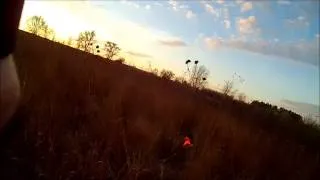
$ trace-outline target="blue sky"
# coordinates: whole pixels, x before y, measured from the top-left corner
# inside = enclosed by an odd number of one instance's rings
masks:
[[[221,0],[215,1],[171,1],[79,1],[55,2],[26,1],[20,26],[23,30],[23,24],[27,17],[34,15],[42,15],[56,31],[60,38],[76,37],[79,32],[85,30],[96,30],[100,41],[111,40],[119,44],[122,49],[122,53],[132,63],[144,68],[150,63],[155,67],[173,70],[178,75],[182,75],[185,70],[184,61],[189,58],[198,60],[210,70],[209,84],[211,88],[218,89],[222,86],[225,80],[230,80],[235,72],[245,79],[244,84],[236,83],[236,88],[247,95],[251,99],[263,100],[278,105],[284,106],[285,100],[319,106],[319,1],[289,1],[285,0],[261,1],[225,1]]]

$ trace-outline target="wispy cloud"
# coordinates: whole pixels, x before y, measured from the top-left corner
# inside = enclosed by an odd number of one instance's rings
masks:
[[[133,56],[143,58],[152,58],[152,56],[144,53],[135,52],[131,51],[127,51],[126,53]]]
[[[230,20],[224,20],[224,25],[226,29],[229,29],[231,25],[231,24]]]
[[[186,17],[189,19],[196,17],[196,15],[193,11],[189,10],[188,10],[186,14]]]
[[[258,30],[256,26],[256,20],[255,16],[250,16],[247,18],[238,18],[237,20],[237,24],[238,32],[242,34],[249,34],[256,33]]]
[[[140,8],[140,5],[138,3],[131,1],[126,0],[122,0],[121,3],[124,4],[137,8]]]
[[[224,0],[217,0],[216,3],[220,4],[224,4]]]
[[[261,40],[249,41],[245,38],[236,38],[224,39],[217,37],[205,37],[203,40],[206,46],[210,49],[215,49],[223,47],[235,48],[262,54],[267,55],[277,56],[308,64],[315,66],[319,66],[319,41],[315,40],[306,42],[305,41],[290,43],[279,42],[279,40],[277,39],[273,41]]]
[[[281,5],[291,5],[291,2],[288,0],[278,0],[277,3]]]
[[[250,10],[254,7],[253,6],[252,2],[245,2],[241,4],[241,12],[245,12]]]
[[[222,38],[212,37],[205,37],[204,40],[205,45],[210,49],[215,49],[222,46]]]
[[[163,7],[163,4],[160,3],[156,1],[157,2],[152,3],[156,6]]]
[[[178,2],[175,0],[169,0],[168,2],[171,7],[174,11],[178,11],[179,7],[178,9]]]
[[[286,25],[291,28],[304,28],[309,26],[310,24],[308,20],[303,16],[299,16],[293,19],[286,19],[285,21],[285,25]]]
[[[211,5],[205,2],[203,4],[205,8],[206,11],[213,15],[217,18],[220,16],[218,9],[216,9]]]
[[[170,40],[159,40],[158,42],[162,45],[174,47],[182,47],[187,46],[187,42],[186,44],[183,40],[177,39],[172,39]]]

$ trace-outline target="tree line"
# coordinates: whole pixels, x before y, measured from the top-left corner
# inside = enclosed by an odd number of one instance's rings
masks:
[[[42,16],[33,16],[28,18],[26,22],[26,26],[25,30],[33,34],[49,39],[53,41],[56,41],[69,46],[73,46],[83,51],[95,54],[100,54],[101,50],[98,42],[96,38],[96,32],[93,30],[84,31],[79,33],[78,37],[75,40],[71,37],[68,38],[67,41],[60,41],[56,39],[56,34],[53,28],[50,27],[46,21]],[[121,49],[120,48],[116,43],[109,41],[105,41],[102,50],[103,54],[102,54],[106,59],[110,60],[114,60],[114,59],[119,53]],[[123,62],[125,58],[118,57],[121,62]]]

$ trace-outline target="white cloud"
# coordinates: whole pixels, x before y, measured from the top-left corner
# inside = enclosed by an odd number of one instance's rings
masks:
[[[211,5],[207,3],[204,4],[206,11],[210,13],[216,17],[219,17],[219,12],[216,10],[218,9],[216,9]]]
[[[239,18],[237,22],[238,29],[239,33],[244,34],[249,34],[256,33],[257,31],[256,24],[256,20],[255,16],[250,16],[247,18]]]
[[[214,49],[218,48],[222,46],[222,40],[221,38],[213,37],[205,37],[204,40],[204,42],[207,48],[208,47],[210,49]]]
[[[189,6],[185,4],[183,4],[178,6],[180,7],[178,8],[183,9],[189,9]]]
[[[168,2],[170,6],[171,6],[174,11],[178,11],[178,2],[174,0],[169,0]]]
[[[310,24],[307,19],[303,16],[298,16],[297,18],[293,19],[289,19],[285,20],[285,24],[288,26],[290,27],[288,28],[304,28],[309,26]]]
[[[274,39],[273,41],[258,39],[252,40],[251,38],[239,37],[235,37],[227,39],[218,38],[214,37],[203,37],[203,41],[209,49],[214,49],[222,47],[226,47],[240,49],[256,53],[267,55],[276,56],[288,59],[318,67],[319,65],[319,54],[318,47],[319,49],[319,44],[318,40],[293,42],[291,43],[280,42],[279,39]]]
[[[163,7],[163,4],[162,4],[158,2],[154,2],[154,5],[157,6]]]
[[[148,54],[137,52],[131,51],[127,51],[126,53],[132,56],[143,58],[151,58],[153,57]]]
[[[146,5],[145,8],[146,9],[148,10],[152,7],[150,5]]]
[[[162,45],[173,47],[184,47],[188,45],[182,40],[178,38],[162,38],[164,39],[159,39],[158,42]]]
[[[196,17],[196,15],[193,11],[189,10],[188,10],[186,14],[186,16],[188,19],[192,19],[190,18]]]
[[[225,3],[224,2],[224,0],[217,0],[216,3],[221,4]]]
[[[226,29],[229,29],[231,25],[231,24],[230,20],[224,20],[224,25]]]
[[[286,0],[278,0],[277,3],[281,5],[289,5],[292,3],[290,1]]]
[[[252,2],[244,2],[246,3],[242,3],[241,8],[241,12],[245,12],[250,10],[254,7],[253,6]]]

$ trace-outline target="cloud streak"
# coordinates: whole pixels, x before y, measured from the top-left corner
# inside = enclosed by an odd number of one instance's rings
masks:
[[[205,2],[202,2],[202,4],[203,4],[206,11],[211,14],[215,17],[218,18],[220,15],[218,9],[216,9],[211,5]]]
[[[214,37],[206,37],[203,39],[206,46],[210,49],[214,49],[224,47],[234,48],[262,54],[276,56],[290,59],[296,61],[308,64],[315,66],[319,66],[319,43],[316,39],[312,41],[304,41],[292,43],[287,43],[276,41],[269,41],[263,40],[249,41],[244,38],[232,39],[225,39]]]
[[[245,12],[251,10],[253,7],[252,2],[245,2],[241,4],[241,12]]]
[[[286,0],[278,0],[277,3],[281,5],[289,5],[292,3],[290,1]]]
[[[158,42],[162,45],[173,47],[183,47],[188,46],[186,45],[188,44],[183,41],[179,39],[175,39],[173,40],[158,40]]]
[[[152,58],[152,56],[144,53],[135,52],[131,51],[127,51],[126,53],[133,56],[143,58]]]

